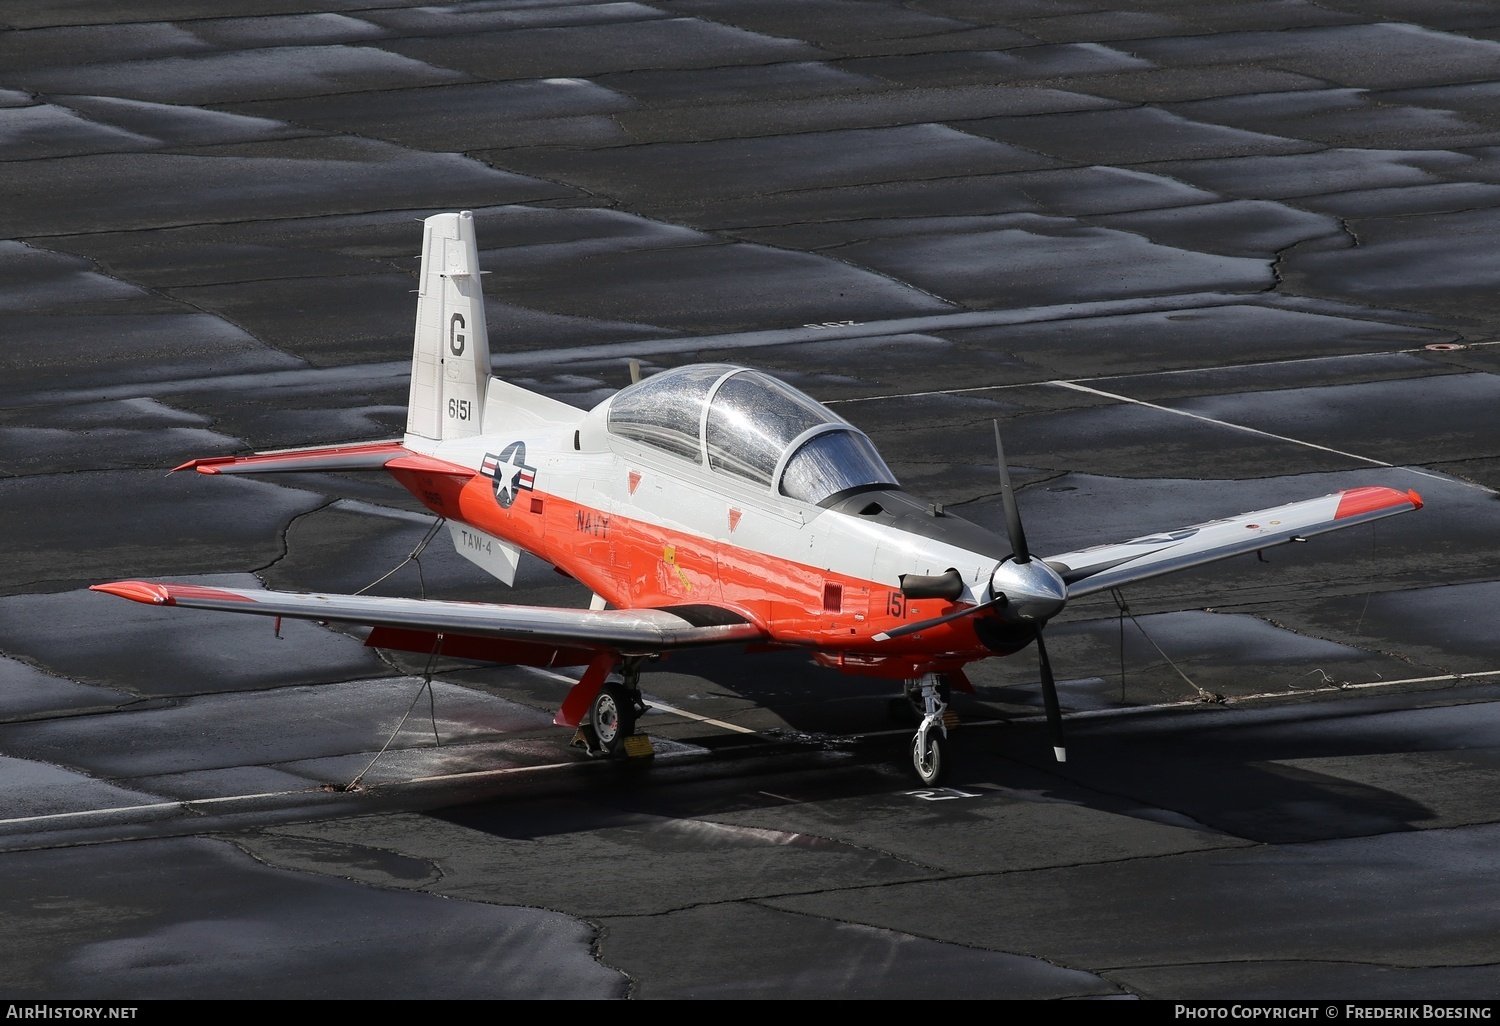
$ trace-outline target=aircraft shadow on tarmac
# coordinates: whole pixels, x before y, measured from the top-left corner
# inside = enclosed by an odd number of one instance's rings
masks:
[[[1376,835],[1438,825],[1439,812],[1402,794],[1359,779],[1361,760],[1456,754],[1470,762],[1490,758],[1486,752],[1448,753],[1456,744],[1447,722],[1489,706],[1441,705],[1402,711],[1412,696],[1333,696],[1320,701],[1192,708],[1108,718],[1069,720],[1069,762],[1056,766],[1040,716],[996,709],[985,694],[959,697],[955,704],[968,722],[955,731],[952,789],[998,793],[1029,801],[1060,803],[1266,843],[1288,843]],[[713,758],[678,770],[670,759],[648,768],[603,766],[586,787],[534,805],[525,791],[434,811],[429,815],[497,836],[544,836],[658,819],[725,813],[770,804],[823,801],[912,791],[919,785],[904,769],[908,726],[892,715],[892,688],[807,665],[800,653],[773,653],[742,660],[709,653],[677,653],[667,672],[692,674],[703,687],[774,714],[787,726],[755,735],[677,736],[677,740],[715,750]],[[809,699],[808,674],[818,675],[817,701]],[[962,816],[961,802],[943,813]],[[1464,689],[1469,700],[1487,688]],[[517,800],[529,809],[517,817]]]

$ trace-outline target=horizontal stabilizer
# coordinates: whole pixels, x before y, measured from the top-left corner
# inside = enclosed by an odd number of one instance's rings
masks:
[[[203,474],[236,474],[282,472],[314,472],[344,470],[376,470],[384,468],[390,460],[410,454],[398,440],[371,443],[291,449],[261,453],[245,456],[226,456],[195,459],[174,468],[174,472],[192,469]]]
[[[1167,532],[1148,535],[1119,544],[1103,545],[1047,557],[1046,562],[1067,582],[1069,599],[1361,524],[1376,519],[1421,508],[1423,502],[1417,492],[1381,487],[1363,487]]]
[[[308,594],[138,581],[124,581],[91,586],[94,590],[148,604],[443,632],[644,654],[668,649],[761,640],[764,632],[747,622],[697,627],[682,617],[660,609],[596,610],[355,595]]]
[[[412,452],[399,442],[385,442],[274,451],[243,456],[210,457],[193,460],[174,468],[173,472],[191,469],[207,475],[380,470],[402,470],[445,475],[467,479],[477,475],[477,471],[425,454]]]

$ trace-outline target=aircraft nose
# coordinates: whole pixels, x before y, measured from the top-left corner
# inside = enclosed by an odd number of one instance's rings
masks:
[[[994,598],[1005,596],[1005,602],[998,607],[1001,617],[1009,621],[1039,624],[1044,623],[1062,609],[1067,599],[1067,586],[1055,571],[1037,558],[1022,564],[1008,558],[996,567],[991,577],[991,593]]]

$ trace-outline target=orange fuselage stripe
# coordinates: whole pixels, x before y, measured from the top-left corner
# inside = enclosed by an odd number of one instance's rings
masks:
[[[437,514],[469,524],[520,547],[557,566],[619,608],[656,608],[699,604],[729,609],[766,630],[773,641],[854,656],[847,668],[881,674],[919,672],[925,666],[950,668],[994,654],[978,640],[970,617],[886,642],[872,641],[874,635],[912,621],[938,616],[956,607],[946,599],[906,599],[897,588],[776,557],[614,513],[605,513],[556,495],[521,489],[509,509],[498,505],[490,478],[477,475],[465,482],[453,476],[392,467],[391,472],[408,490]]]

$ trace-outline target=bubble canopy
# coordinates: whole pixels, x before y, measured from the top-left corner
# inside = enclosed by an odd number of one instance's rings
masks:
[[[710,364],[674,368],[624,388],[610,402],[607,427],[611,434],[640,443],[801,501],[817,504],[860,488],[898,486],[895,478],[864,434],[798,390],[763,373],[730,365]]]

